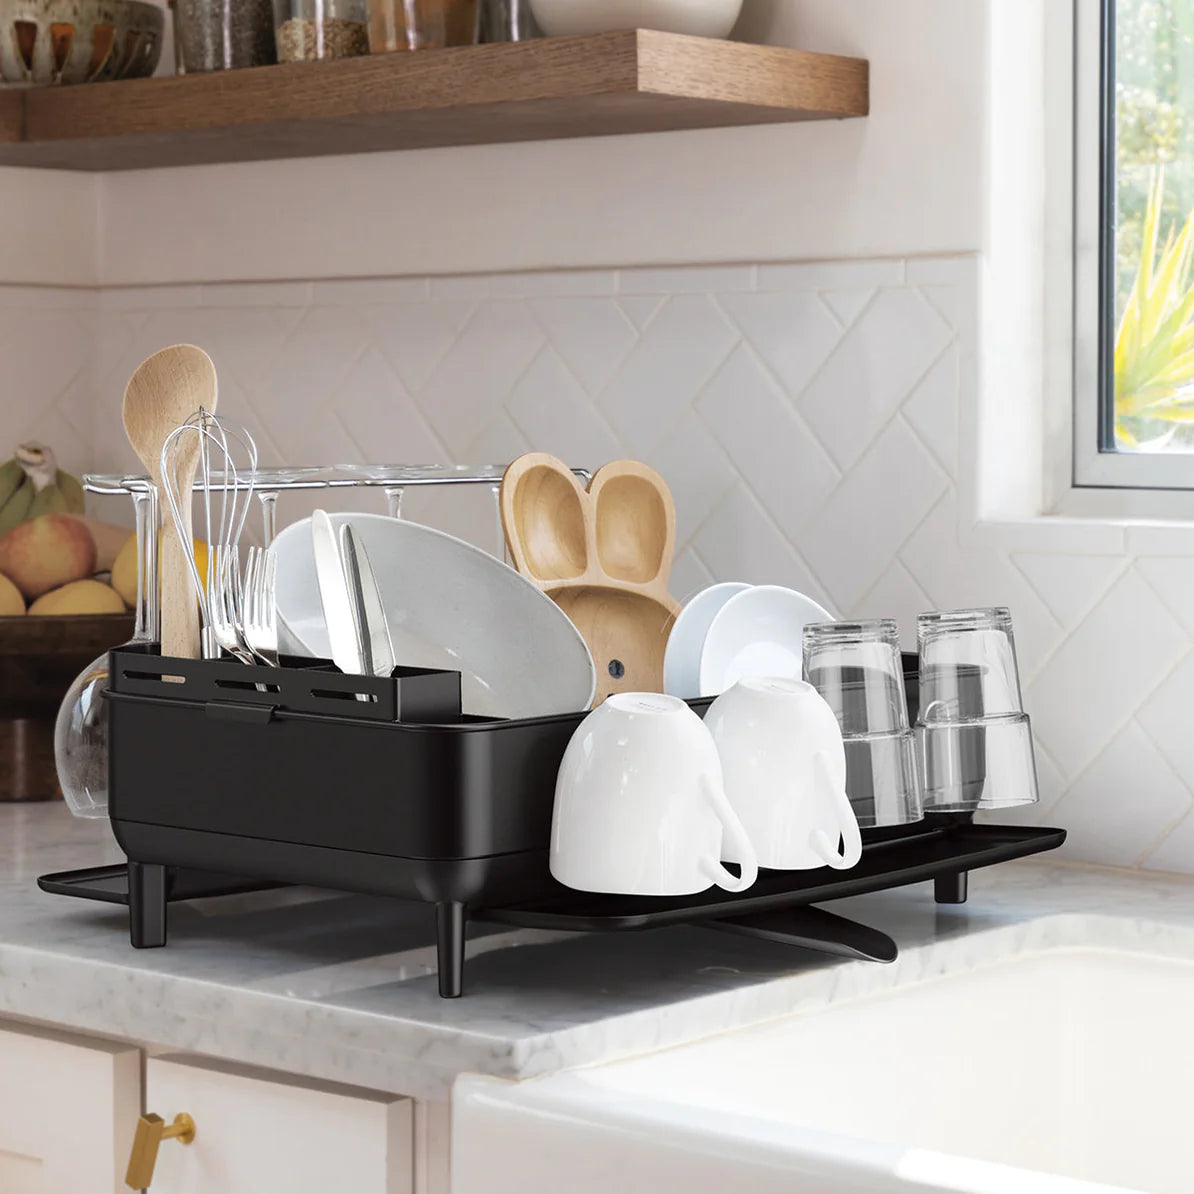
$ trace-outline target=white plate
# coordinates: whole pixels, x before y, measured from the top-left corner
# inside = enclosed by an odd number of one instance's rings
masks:
[[[688,599],[677,618],[669,635],[664,661],[664,692],[686,700],[700,697],[700,672],[701,656],[707,633],[716,615],[732,597],[749,589],[750,585],[739,582],[727,582],[705,588]]]
[[[399,665],[461,671],[464,712],[488,717],[525,718],[583,711],[590,706],[597,686],[594,666],[586,644],[567,616],[529,581],[489,554],[461,540],[418,524],[376,515],[330,515],[335,529],[350,521],[363,540],[378,583]],[[282,641],[306,655],[328,659],[330,647],[316,580],[309,518],[285,528],[274,542],[278,560],[277,603]]]
[[[802,678],[802,639],[804,627],[809,624],[834,621],[834,616],[806,595],[778,586],[757,586],[731,597],[714,617],[706,636],[700,663],[700,695],[717,696],[741,679],[752,677]]]

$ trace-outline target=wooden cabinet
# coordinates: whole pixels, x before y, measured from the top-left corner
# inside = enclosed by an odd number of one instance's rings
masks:
[[[195,1126],[194,1143],[185,1145],[171,1139],[162,1143],[150,1194],[404,1194],[413,1192],[413,1102],[404,1098],[191,1058],[159,1057],[146,1062],[146,1108],[169,1123],[180,1113],[190,1114]],[[0,1192],[11,1193],[0,1181]]]
[[[421,1108],[419,1138],[436,1149],[436,1156],[415,1164],[415,1103],[402,1097],[195,1058],[171,1056],[147,1058],[138,1047],[6,1022],[0,1025],[0,1194],[128,1194],[125,1177],[141,1111],[159,1114],[168,1126],[182,1112],[194,1122],[194,1141],[162,1140],[149,1194],[415,1194],[418,1168],[418,1194],[444,1194],[447,1188],[446,1107]]]
[[[140,1050],[130,1046],[7,1023],[0,1027],[0,1193],[5,1194],[113,1194],[125,1190],[123,1180],[141,1100]]]

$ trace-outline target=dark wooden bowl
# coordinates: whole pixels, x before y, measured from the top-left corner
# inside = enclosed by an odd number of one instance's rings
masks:
[[[134,621],[132,613],[108,615],[0,617],[0,802],[52,800],[60,796],[53,754],[54,723],[61,701],[77,675],[102,653],[131,639]]]

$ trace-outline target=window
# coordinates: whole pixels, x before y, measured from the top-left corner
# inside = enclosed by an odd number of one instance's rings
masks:
[[[1078,485],[1194,490],[1194,0],[1077,0],[1076,283],[1075,300],[1076,336],[1075,480]]]

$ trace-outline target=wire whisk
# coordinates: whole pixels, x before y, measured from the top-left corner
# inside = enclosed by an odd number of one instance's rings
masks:
[[[201,611],[203,658],[216,659],[225,651],[247,663],[258,661],[243,637],[243,586],[239,558],[239,544],[252,500],[258,457],[255,441],[246,428],[201,409],[167,436],[162,448],[161,467],[163,486],[175,529],[180,537]],[[183,502],[192,502],[193,493],[186,490],[186,476],[197,451],[199,464],[198,473],[207,548],[205,570],[201,573],[193,539],[184,533]]]

